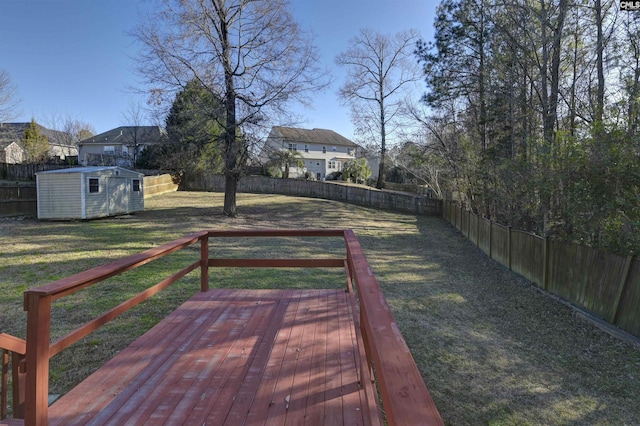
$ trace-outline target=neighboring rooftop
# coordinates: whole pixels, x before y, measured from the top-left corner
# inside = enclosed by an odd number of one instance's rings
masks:
[[[121,126],[113,129],[80,141],[80,145],[93,144],[129,144],[135,141],[144,143],[157,142],[166,134],[165,130],[159,126]]]
[[[274,126],[271,131],[277,131],[281,136],[284,142],[291,142],[324,145],[331,145],[353,147],[358,147],[355,143],[334,131],[326,129],[304,129],[278,126]]]
[[[4,148],[14,142],[15,142],[22,146],[22,141],[25,134],[25,130],[32,124],[29,122],[22,122],[18,123],[0,123],[0,147]],[[36,123],[36,125],[42,135],[46,136],[49,144],[64,146],[74,146],[73,144],[69,144],[67,134],[64,132],[49,129],[41,125]]]

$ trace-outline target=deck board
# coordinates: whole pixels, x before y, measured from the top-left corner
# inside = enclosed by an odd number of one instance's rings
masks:
[[[156,326],[125,349],[92,375],[49,407],[49,425],[97,424],[200,424],[271,424],[275,425],[368,424],[369,413],[364,391],[358,381],[359,354],[349,296],[344,290],[240,290],[214,289],[194,296]]]

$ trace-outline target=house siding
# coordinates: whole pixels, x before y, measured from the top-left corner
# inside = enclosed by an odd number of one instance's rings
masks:
[[[303,132],[307,135],[314,135],[313,137],[305,138],[298,141],[288,136],[283,135],[278,127],[274,127],[267,139],[267,143],[264,150],[265,153],[264,158],[268,157],[268,153],[274,150],[288,150],[293,148],[292,145],[295,145],[295,149],[301,156],[304,161],[304,168],[291,167],[290,172],[290,177],[300,177],[307,171],[311,172],[317,178],[324,179],[327,174],[337,171],[342,171],[343,164],[350,160],[355,160],[356,156],[356,145],[346,139],[342,138],[342,141],[328,140],[326,142],[318,143],[311,142],[314,138],[316,142],[321,138],[320,134],[315,133],[318,129],[311,130],[295,129],[296,131]],[[326,132],[326,130],[320,130],[320,132]],[[344,145],[345,141],[348,145]]]
[[[22,163],[23,159],[24,159],[23,150],[18,144],[14,142],[9,145],[5,148],[5,155],[4,162],[8,164],[18,164]]]

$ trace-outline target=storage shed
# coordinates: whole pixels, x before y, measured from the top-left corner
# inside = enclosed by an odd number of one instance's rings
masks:
[[[36,173],[38,219],[87,219],[131,213],[144,210],[143,174],[119,167],[96,166],[72,168],[40,172]]]

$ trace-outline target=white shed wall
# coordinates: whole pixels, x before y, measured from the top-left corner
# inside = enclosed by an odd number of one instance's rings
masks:
[[[95,172],[83,174],[85,182],[84,198],[85,200],[85,218],[95,218],[108,216],[108,202],[107,190],[108,174],[104,172]],[[89,180],[93,178],[99,178],[99,192],[89,193]]]
[[[81,192],[81,176],[78,174],[62,174],[52,175],[43,174],[37,176],[38,218],[45,219],[54,219],[81,218],[82,207]]]

